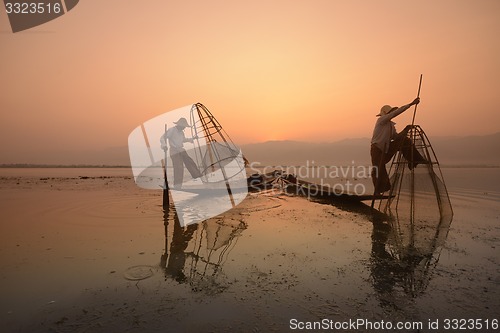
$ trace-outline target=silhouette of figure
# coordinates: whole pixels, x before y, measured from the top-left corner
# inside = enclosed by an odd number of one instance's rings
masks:
[[[170,146],[170,156],[172,161],[174,172],[174,188],[180,188],[182,185],[184,174],[184,167],[185,165],[194,180],[202,176],[196,164],[187,153],[183,146],[185,142],[190,142],[192,143],[195,138],[186,138],[183,130],[187,127],[191,127],[185,118],[181,117],[177,122],[174,122],[175,126],[168,129],[160,138],[161,148],[166,151]]]
[[[397,276],[397,263],[390,253],[387,252],[386,245],[391,228],[390,225],[378,219],[374,219],[373,222],[371,260],[371,275],[373,279],[373,287],[377,294],[382,307],[394,307],[394,305],[387,296],[391,295],[396,284]]]
[[[411,141],[406,135],[411,126],[408,126],[398,134],[395,128],[395,123],[391,120],[411,107],[419,103],[421,99],[417,98],[409,104],[399,107],[393,107],[389,105],[384,105],[381,109],[373,131],[371,142],[371,158],[373,167],[372,172],[372,179],[376,195],[388,191],[391,187],[390,182],[385,165],[389,162],[398,150],[401,149],[404,157],[409,162],[408,167],[412,169],[421,163],[426,163],[426,161],[414,146]]]
[[[187,279],[184,273],[184,268],[187,254],[185,252],[187,247],[198,227],[198,224],[193,224],[186,227],[181,227],[177,214],[174,213],[174,223],[172,239],[170,243],[170,249],[168,246],[167,232],[169,211],[165,209],[164,214],[165,236],[165,252],[161,257],[161,267],[165,267],[165,274],[171,277],[180,283],[185,283]]]

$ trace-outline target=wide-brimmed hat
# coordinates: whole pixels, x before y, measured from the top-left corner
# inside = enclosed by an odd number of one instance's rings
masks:
[[[190,127],[189,122],[188,124],[187,120],[183,117],[181,118],[176,122],[174,122],[174,124],[185,127]]]
[[[377,116],[381,116],[386,115],[392,111],[398,108],[399,107],[395,107],[388,105],[384,105],[381,109],[379,114],[375,115]]]

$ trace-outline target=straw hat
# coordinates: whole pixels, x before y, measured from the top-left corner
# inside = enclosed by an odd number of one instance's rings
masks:
[[[399,107],[393,107],[389,105],[384,105],[381,109],[379,114],[375,116],[381,116],[386,115],[392,111],[398,108]]]
[[[189,122],[188,124],[187,120],[183,117],[181,118],[176,122],[173,123],[177,125],[179,126],[186,127],[190,127]]]

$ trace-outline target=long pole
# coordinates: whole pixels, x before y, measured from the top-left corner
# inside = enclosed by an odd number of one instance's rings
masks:
[[[375,170],[376,174],[376,178],[375,187],[371,204],[371,208],[374,208],[374,204],[376,199],[377,194],[381,194],[379,193],[378,192],[378,188],[380,185],[380,171],[382,168],[383,166],[385,169],[384,161],[386,152],[386,144],[384,144],[384,149],[382,152],[381,158],[377,170]]]
[[[165,148],[164,153],[163,170],[164,175],[164,179],[163,200],[163,209],[169,210],[169,189],[167,177],[167,151]],[[165,123],[165,141],[167,140],[166,136],[167,130],[167,126]]]
[[[415,177],[414,158],[415,142],[416,132],[414,128],[414,123],[418,104],[415,105],[412,122],[410,130],[411,144],[411,158],[410,165],[412,165],[411,171],[410,192],[410,226],[411,230],[410,235],[410,243],[413,247],[414,239],[414,229],[415,207]],[[417,98],[419,97],[421,89],[422,79],[422,73],[420,76],[418,91],[417,94]]]
[[[417,97],[417,98],[419,97],[421,88],[422,80],[423,75],[421,73],[420,77],[418,90]],[[412,127],[413,127],[416,115],[417,108],[418,104],[416,104],[414,110],[412,121]]]

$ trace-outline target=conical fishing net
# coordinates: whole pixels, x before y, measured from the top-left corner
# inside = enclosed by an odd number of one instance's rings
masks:
[[[410,140],[403,141],[403,145],[409,145],[413,144],[417,151],[426,161],[410,169],[416,159],[413,155],[406,159],[402,152],[406,147],[402,147],[396,154],[393,159],[390,171],[391,187],[389,198],[381,201],[380,208],[386,213],[392,217],[392,225],[394,232],[393,246],[401,259],[405,257],[425,256],[432,255],[436,248],[444,243],[453,215],[451,204],[436,155],[426,135],[418,124],[409,128],[407,136]]]
[[[244,160],[240,148],[233,143],[220,124],[206,107],[199,103],[193,105],[191,111],[192,135],[195,140],[195,147],[193,150],[195,156],[195,160],[201,173],[203,182],[209,183],[225,181],[237,175],[241,175],[245,176],[244,170],[245,170]]]

